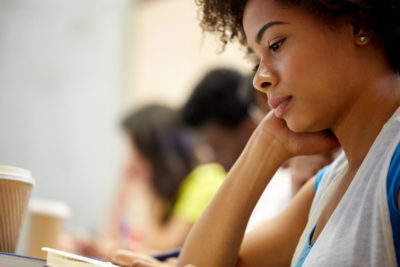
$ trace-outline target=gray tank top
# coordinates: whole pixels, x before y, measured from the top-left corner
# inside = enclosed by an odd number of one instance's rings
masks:
[[[388,170],[392,156],[400,140],[400,107],[384,126],[371,147],[349,187],[311,249],[302,266],[373,266],[377,267],[386,266],[397,266],[387,197],[386,182]],[[328,200],[335,191],[347,168],[347,159],[343,153],[329,167],[319,185],[311,207],[307,224],[298,244],[290,266],[295,266],[308,242],[308,238]]]

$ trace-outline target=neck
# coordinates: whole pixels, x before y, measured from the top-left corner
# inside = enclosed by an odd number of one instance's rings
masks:
[[[374,78],[374,82],[366,82],[354,104],[344,111],[332,129],[339,141],[347,157],[349,164],[349,170],[357,170],[361,164],[373,143],[384,125],[400,105],[400,80],[398,74],[392,72],[381,75],[379,79]]]

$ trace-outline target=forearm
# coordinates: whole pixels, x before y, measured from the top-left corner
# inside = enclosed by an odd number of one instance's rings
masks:
[[[228,174],[221,188],[199,220],[195,224],[185,242],[184,247],[179,260],[179,266],[183,266],[186,264],[192,264],[197,267],[228,266],[235,266],[237,259],[239,250],[247,223],[253,209],[263,191],[273,175],[285,158],[275,152],[279,151],[271,141],[260,140],[265,138],[256,131],[249,141],[246,147],[237,161]]]

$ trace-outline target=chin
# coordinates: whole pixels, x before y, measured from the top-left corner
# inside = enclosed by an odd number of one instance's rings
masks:
[[[285,119],[287,126],[292,132],[306,132],[305,126],[304,128],[298,121],[293,120]]]
[[[305,123],[304,121],[297,119],[292,118],[288,119],[285,118],[286,123],[289,129],[294,132],[298,133],[305,132],[315,132],[319,130],[314,129],[309,123]]]

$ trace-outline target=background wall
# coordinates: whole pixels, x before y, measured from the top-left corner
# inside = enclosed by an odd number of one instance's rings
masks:
[[[126,55],[129,35],[127,31],[131,14],[130,2],[125,0],[9,0],[0,0],[0,164],[20,166],[31,170],[37,182],[31,197],[57,199],[67,202],[72,210],[72,216],[68,223],[68,229],[90,228],[94,232],[107,210],[114,183],[119,171],[120,139],[118,124],[122,106],[126,82]]]
[[[250,62],[245,59],[245,50],[239,48],[239,45],[228,45],[224,53],[217,53],[221,47],[217,37],[208,33],[203,34],[200,27],[197,12],[197,7],[194,0],[149,0],[139,2],[134,9],[132,34],[134,42],[134,49],[131,56],[132,68],[132,73],[129,77],[130,91],[127,97],[128,103],[136,107],[146,103],[156,101],[165,102],[177,106],[183,103],[193,87],[205,72],[216,66],[228,66],[233,67],[243,72],[248,72],[251,68]]]

